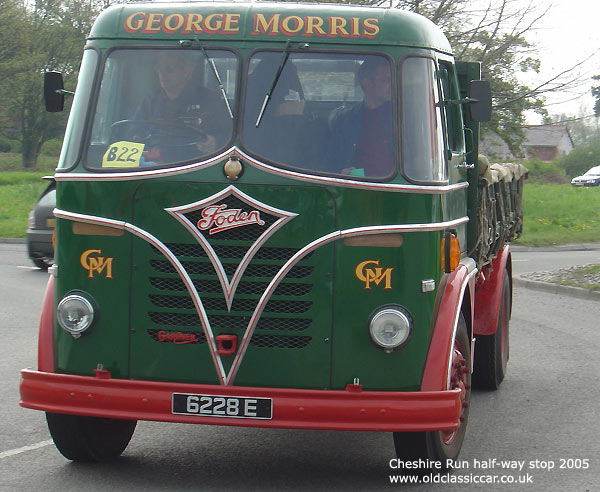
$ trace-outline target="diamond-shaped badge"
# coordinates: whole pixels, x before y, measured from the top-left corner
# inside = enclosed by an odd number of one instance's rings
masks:
[[[230,311],[236,289],[245,270],[256,253],[272,234],[298,214],[284,211],[255,200],[232,185],[218,193],[207,198],[190,204],[164,209],[179,221],[195,238],[204,249],[215,269],[224,293],[227,309]],[[232,275],[228,276],[223,265],[211,243],[213,239],[240,239],[246,241],[252,241]]]

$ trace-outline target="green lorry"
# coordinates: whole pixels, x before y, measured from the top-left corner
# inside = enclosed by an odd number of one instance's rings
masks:
[[[512,293],[510,239],[520,234],[523,168],[491,169],[478,156],[479,122],[490,118],[491,96],[478,62],[457,62],[442,31],[422,16],[398,10],[326,4],[189,2],[115,5],[99,15],[87,40],[55,180],[57,188],[55,264],[51,268],[40,326],[38,368],[22,370],[21,406],[44,411],[58,451],[73,461],[102,461],[120,456],[131,438],[137,420],[283,428],[392,432],[399,459],[423,458],[446,466],[457,457],[465,436],[472,383],[496,389],[506,374]],[[60,73],[48,72],[45,83],[47,109],[61,111],[65,94]]]

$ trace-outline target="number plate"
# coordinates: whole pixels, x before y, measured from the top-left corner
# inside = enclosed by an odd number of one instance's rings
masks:
[[[189,394],[173,393],[172,398],[172,414],[239,418],[272,419],[272,399],[266,398],[258,398]]]

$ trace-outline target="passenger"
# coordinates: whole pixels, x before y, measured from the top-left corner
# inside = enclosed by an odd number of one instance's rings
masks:
[[[155,68],[159,84],[158,90],[146,97],[136,112],[133,120],[141,122],[139,131],[149,136],[149,141],[143,154],[146,161],[152,161],[157,163],[187,160],[212,153],[227,142],[231,136],[232,122],[222,96],[217,92],[203,86],[200,77],[195,77],[198,52],[163,50],[158,54]]]
[[[361,65],[358,72],[358,77],[364,96],[361,103],[352,107],[343,107],[336,110],[331,119],[331,136],[328,148],[328,156],[330,171],[338,173],[382,178],[392,174],[394,167],[394,157],[391,88],[391,73],[389,61],[382,57],[369,57]]]
[[[297,64],[301,66],[301,57],[290,56],[284,64],[280,76],[276,81],[270,98],[257,127],[256,123],[259,117],[267,93],[273,83],[281,58],[279,52],[261,54],[260,60],[248,76],[243,129],[243,144],[251,151],[279,164],[299,170],[316,171],[320,173],[327,171],[327,157],[326,153],[329,130],[327,122],[312,112],[318,105],[305,94],[305,87],[310,92],[316,81],[301,80]]]

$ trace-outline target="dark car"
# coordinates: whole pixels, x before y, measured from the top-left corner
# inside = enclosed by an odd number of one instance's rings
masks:
[[[570,185],[577,186],[600,186],[600,166],[595,166],[588,170],[584,175],[573,178]]]
[[[55,225],[55,218],[53,213],[56,203],[56,183],[52,177],[44,177],[44,179],[49,179],[50,183],[36,203],[29,215],[28,227],[26,234],[29,256],[35,265],[42,269],[46,269],[53,264],[54,252],[52,237]]]

